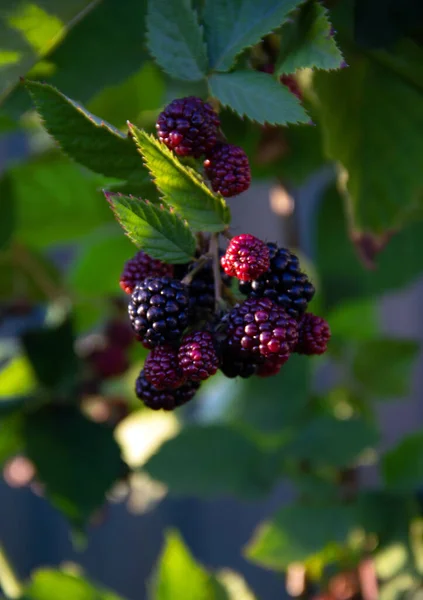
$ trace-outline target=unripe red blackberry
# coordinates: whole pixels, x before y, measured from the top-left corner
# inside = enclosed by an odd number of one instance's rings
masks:
[[[218,143],[208,154],[204,164],[206,174],[210,181],[213,190],[225,197],[230,197],[235,196],[247,190],[250,186],[251,178],[250,167],[248,157],[242,148],[226,143]]]
[[[211,150],[216,143],[218,130],[220,123],[218,116],[209,104],[196,97],[187,97],[173,100],[158,117],[156,126],[159,139],[170,149],[180,156],[192,156],[197,158]]]
[[[193,398],[199,387],[200,383],[191,382],[187,382],[177,389],[167,390],[157,390],[145,377],[144,371],[142,371],[136,381],[135,391],[138,398],[143,401],[146,406],[154,410],[172,410],[186,403]]]
[[[306,313],[299,322],[299,337],[295,352],[299,354],[312,355],[319,355],[325,353],[327,349],[327,345],[331,337],[331,333],[329,325],[323,318],[310,313]]]
[[[314,287],[309,280],[306,274],[301,271],[298,257],[285,248],[279,248],[275,243],[268,243],[270,258],[270,268],[257,279],[250,282],[239,282],[239,288],[240,292],[250,297],[257,298],[266,297],[285,309],[292,317],[299,318],[306,310],[309,302],[313,297],[315,292]]]
[[[144,374],[147,381],[153,385],[155,389],[159,390],[168,389],[173,389],[181,386],[184,382],[185,378],[178,364],[178,350],[168,344],[155,347],[149,354],[145,362],[144,369]]]
[[[212,334],[207,331],[196,331],[185,336],[182,341],[179,349],[178,356],[179,365],[186,379],[193,381],[202,381],[207,379],[216,373],[219,365],[219,360],[216,352],[215,343]]]
[[[281,363],[285,362],[296,345],[298,340],[298,324],[293,318],[289,316],[283,308],[275,304],[267,298],[258,299],[250,298],[243,303],[236,305],[228,315],[223,320],[226,325],[226,337],[223,343],[224,347],[235,355],[246,359],[250,358],[252,362],[259,363],[270,358],[274,361]]]
[[[152,277],[173,276],[173,265],[166,264],[159,260],[154,259],[142,251],[139,251],[134,257],[127,261],[121,275],[119,284],[124,292],[131,295],[136,285],[142,282],[146,277]]]
[[[128,306],[128,312],[133,329],[143,342],[153,346],[167,342],[173,342],[178,340],[189,323],[191,315],[189,304],[189,296],[187,287],[180,281],[166,277],[157,278],[149,277],[136,286]]]
[[[280,362],[269,357],[264,363],[260,364],[257,368],[256,375],[263,378],[270,377],[278,374],[284,362]]]
[[[119,319],[113,319],[107,323],[105,331],[105,335],[109,343],[114,346],[117,346],[123,349],[127,349],[131,346],[134,341],[134,334],[129,324]]]
[[[250,234],[241,234],[231,239],[225,254],[221,260],[221,264],[226,274],[230,276],[234,276],[243,281],[249,281],[257,278],[269,269],[270,263],[269,250],[266,244],[261,240]]]

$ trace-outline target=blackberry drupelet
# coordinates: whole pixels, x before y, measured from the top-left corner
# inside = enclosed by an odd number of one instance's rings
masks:
[[[281,364],[285,362],[289,357],[298,340],[298,324],[293,318],[289,316],[283,308],[275,304],[267,298],[249,298],[244,302],[235,306],[223,319],[226,326],[226,337],[223,343],[224,349],[243,360],[248,359],[257,364],[263,363],[268,358]]]
[[[263,241],[250,234],[242,234],[232,238],[228,246],[225,254],[221,259],[221,264],[226,274],[230,276],[234,276],[243,281],[249,281],[257,278],[269,269],[270,263],[268,246]]]
[[[219,359],[217,354],[213,337],[211,333],[203,330],[194,332],[184,336],[179,349],[178,356],[179,366],[186,378],[192,381],[202,381],[207,379],[216,373],[219,365]]]
[[[309,302],[313,298],[315,290],[307,275],[301,271],[298,257],[285,248],[279,248],[275,243],[268,243],[270,258],[270,269],[257,279],[250,282],[239,282],[239,288],[240,292],[253,298],[259,298],[266,297],[285,309],[291,316],[298,319],[306,310]]]
[[[299,338],[298,343],[294,351],[299,354],[312,355],[319,355],[325,353],[327,349],[327,345],[330,339],[331,335],[329,324],[323,318],[310,313],[306,313],[299,322]]]
[[[144,371],[141,372],[136,381],[135,389],[137,397],[144,402],[146,406],[154,410],[172,410],[186,403],[192,399],[201,384],[193,382],[187,382],[177,389],[167,390],[157,390],[145,377]]]
[[[167,276],[172,277],[174,268],[173,265],[166,264],[159,260],[154,259],[142,251],[139,251],[134,257],[127,261],[125,265],[119,281],[120,286],[124,292],[131,295],[134,290],[136,285],[142,282],[146,277],[158,277]]]
[[[190,322],[191,312],[189,304],[189,296],[187,286],[178,280],[167,277],[154,278],[150,276],[136,286],[128,306],[128,313],[134,331],[144,343],[153,346],[167,342],[176,342]]]
[[[217,143],[215,147],[208,153],[207,158],[204,162],[205,172],[210,181],[212,189],[225,197],[230,197],[235,196],[245,191],[249,188],[251,180],[251,175],[248,157],[242,148],[226,143]]]
[[[240,377],[246,379],[256,374],[258,366],[250,357],[240,356],[239,353],[231,351],[231,350],[227,348],[223,350],[221,360],[220,369],[226,377],[231,378]]]
[[[159,139],[170,149],[180,156],[192,156],[197,158],[211,150],[216,143],[218,130],[220,123],[218,116],[209,104],[196,97],[187,97],[173,100],[159,116],[156,125]]]
[[[185,382],[185,377],[178,363],[178,350],[169,344],[165,344],[156,347],[152,350],[145,361],[144,370],[145,377],[157,390],[172,389],[179,387]]]

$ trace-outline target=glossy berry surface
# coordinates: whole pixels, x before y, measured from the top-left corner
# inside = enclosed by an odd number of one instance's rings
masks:
[[[225,197],[230,197],[235,196],[247,190],[250,186],[251,178],[250,167],[248,157],[242,148],[230,144],[222,143],[218,143],[208,155],[204,162],[205,172],[210,181],[212,189]]]
[[[329,324],[323,318],[307,312],[302,318],[299,324],[299,339],[295,350],[298,354],[313,355],[319,355],[326,352],[328,343],[330,339],[331,335]]]
[[[219,365],[219,360],[216,351],[213,336],[208,331],[196,331],[185,336],[182,341],[178,354],[179,365],[185,377],[190,380],[195,381],[202,381],[207,379],[216,373]]]
[[[256,299],[251,297],[243,303],[235,306],[225,318],[226,326],[226,337],[223,346],[234,355],[257,363],[264,362],[264,359],[271,359],[279,363],[285,362],[296,345],[298,340],[298,324],[293,318],[289,316],[283,308],[275,304],[267,298]]]
[[[256,298],[266,297],[285,309],[291,316],[298,318],[306,312],[309,301],[313,298],[315,290],[307,275],[301,271],[298,257],[285,248],[279,248],[275,243],[268,243],[270,258],[270,268],[258,278],[249,282],[240,282],[239,289],[243,294]]]
[[[250,234],[242,234],[231,239],[225,254],[221,260],[221,264],[224,270],[227,275],[236,277],[243,281],[249,281],[257,278],[269,269],[270,263],[269,250],[266,244],[261,240]]]
[[[144,370],[145,378],[158,390],[179,388],[184,382],[185,378],[178,364],[178,353],[177,349],[168,344],[158,346],[152,350],[145,361]]]
[[[197,158],[208,152],[217,142],[217,132],[220,124],[218,116],[209,104],[196,97],[187,97],[173,100],[159,116],[156,125],[158,137],[166,146],[180,156],[192,156]]]
[[[223,351],[221,359],[220,369],[225,376],[229,378],[233,378],[240,377],[246,379],[256,374],[258,366],[251,357],[245,356],[240,356],[239,351],[233,351],[229,348],[225,347]]]
[[[189,306],[189,296],[187,287],[180,281],[167,277],[155,278],[151,277],[136,286],[128,306],[128,313],[134,331],[144,343],[152,346],[169,342],[174,342],[178,340],[189,323],[191,314]]]
[[[128,294],[132,294],[137,284],[142,283],[143,280],[148,277],[152,277],[173,276],[173,265],[166,264],[156,259],[154,259],[142,251],[139,251],[134,257],[127,261],[122,272],[119,283],[122,290]]]
[[[167,390],[157,390],[145,377],[144,371],[141,372],[136,381],[135,389],[137,397],[144,402],[146,406],[154,410],[172,410],[188,402],[193,398],[199,387],[200,383],[191,382],[187,382],[177,389]]]

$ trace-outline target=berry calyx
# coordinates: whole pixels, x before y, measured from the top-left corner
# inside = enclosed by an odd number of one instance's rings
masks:
[[[147,277],[152,277],[173,276],[173,265],[166,264],[159,260],[154,259],[143,251],[139,251],[134,257],[127,261],[122,272],[119,283],[120,287],[126,293],[131,295],[134,290],[136,285],[142,282]]]
[[[299,323],[299,337],[297,346],[295,348],[295,352],[299,354],[312,355],[319,355],[325,353],[327,349],[327,345],[330,339],[331,335],[329,324],[323,318],[310,313],[306,313]]]
[[[210,105],[199,98],[192,96],[173,100],[159,116],[156,125],[158,136],[161,142],[180,156],[192,156],[197,158],[208,152],[216,143],[218,130],[220,123],[218,116]]]
[[[168,344],[156,347],[152,350],[145,361],[144,370],[144,374],[147,381],[153,385],[155,389],[159,390],[168,389],[173,389],[179,387],[184,383],[185,379],[184,375],[178,364],[178,350]]]
[[[154,278],[150,276],[136,286],[128,306],[128,313],[134,331],[144,343],[153,346],[167,342],[174,342],[178,340],[189,323],[191,315],[189,304],[189,295],[187,287],[180,281],[167,277]]]
[[[250,298],[243,303],[236,305],[224,319],[227,327],[224,347],[238,357],[248,359],[259,364],[269,358],[279,363],[285,363],[298,341],[298,325],[294,318],[289,316],[283,308],[275,304],[267,298],[256,299]]]
[[[241,234],[231,239],[225,254],[221,260],[221,264],[226,274],[230,276],[234,276],[243,281],[249,281],[257,278],[269,269],[270,263],[269,250],[266,244],[261,240],[250,234]]]
[[[179,366],[186,378],[192,381],[202,381],[207,379],[216,373],[219,365],[219,360],[216,352],[214,340],[212,334],[206,331],[196,331],[185,336],[182,341],[178,354]]]
[[[225,197],[230,197],[235,196],[247,190],[250,186],[251,178],[250,167],[248,157],[242,148],[226,143],[217,143],[213,149],[208,154],[204,164],[206,174],[210,181],[212,189]]]
[[[254,298],[266,297],[285,309],[291,316],[298,319],[306,310],[309,302],[313,297],[316,290],[309,280],[306,274],[301,271],[298,257],[285,248],[279,248],[275,243],[268,243],[270,258],[270,268],[258,278],[250,282],[239,282],[239,292]]]
[[[188,402],[193,398],[199,387],[200,383],[191,382],[187,382],[178,388],[170,390],[157,390],[145,377],[144,369],[138,377],[136,381],[135,389],[137,397],[144,402],[146,406],[154,410],[172,410]]]

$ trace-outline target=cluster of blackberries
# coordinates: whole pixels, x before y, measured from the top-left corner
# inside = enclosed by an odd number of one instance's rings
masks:
[[[241,193],[249,188],[251,179],[249,160],[243,149],[223,141],[220,132],[220,122],[218,116],[209,104],[196,97],[188,97],[172,101],[159,116],[156,125],[159,139],[170,149],[182,157],[190,156],[196,158],[205,156],[204,169],[213,190],[225,197],[231,197]]]
[[[126,265],[121,276],[120,286],[131,296],[128,308],[130,321],[137,338],[151,351],[136,382],[136,393],[145,404],[154,409],[170,410],[187,402],[193,397],[202,382],[220,370],[228,377],[270,376],[275,375],[293,352],[310,355],[324,353],[330,336],[329,325],[321,318],[305,311],[314,294],[314,288],[300,268],[298,258],[288,250],[271,243],[266,243],[246,233],[231,239],[227,251],[220,256],[220,282],[215,282],[211,265],[201,257],[189,265],[167,265],[150,257],[140,250]],[[233,277],[239,279],[239,291],[247,295],[247,299],[224,310],[214,302],[215,285],[219,286],[218,295],[231,302],[230,286]]]

